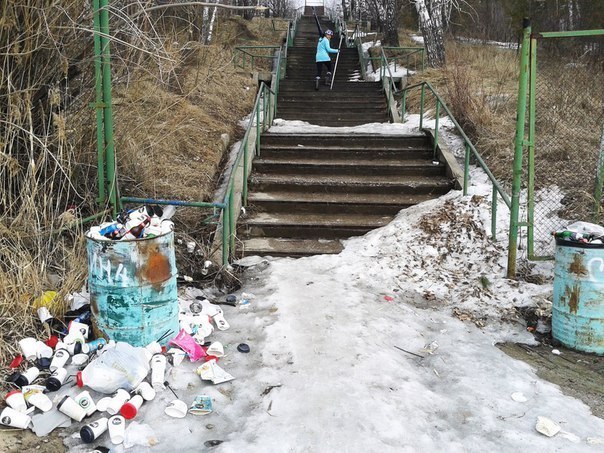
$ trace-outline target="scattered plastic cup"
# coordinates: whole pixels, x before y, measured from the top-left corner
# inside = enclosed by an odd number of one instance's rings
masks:
[[[183,418],[187,415],[188,407],[185,402],[178,399],[174,399],[176,400],[171,401],[164,411],[168,416],[176,418]]]
[[[62,349],[58,349],[55,353],[52,360],[49,368],[52,373],[58,368],[63,368],[70,356],[67,350]]]
[[[130,398],[130,394],[126,390],[122,389],[118,389],[116,393],[111,400],[106,409],[106,410],[110,415],[114,415],[118,414],[121,408]]]
[[[157,354],[152,357],[151,362],[151,383],[153,387],[156,391],[164,389],[164,380],[166,365],[166,357],[161,354]]]
[[[37,340],[31,337],[27,337],[20,340],[18,343],[22,353],[26,360],[31,361],[35,360],[37,356]]]
[[[125,437],[125,420],[123,416],[119,415],[115,415],[110,418],[108,422],[108,428],[110,437],[112,444],[116,445],[123,444]]]
[[[134,390],[135,394],[142,396],[142,398],[146,401],[150,401],[154,399],[156,395],[156,392],[154,388],[147,382],[143,382],[137,386]]]
[[[143,397],[137,394],[133,397],[121,407],[120,413],[126,420],[130,420],[136,417],[137,414],[144,401]]]
[[[57,408],[58,410],[74,420],[80,422],[86,415],[86,410],[79,405],[74,399],[69,396],[66,396],[58,403]]]
[[[61,387],[65,381],[67,376],[67,370],[64,368],[57,368],[52,374],[46,381],[45,385],[46,385],[47,390],[52,391],[58,391]]]
[[[83,442],[87,443],[91,443],[95,440],[99,438],[108,428],[108,418],[102,417],[93,422],[88,424],[81,428],[80,432],[80,436]]]
[[[49,358],[53,357],[54,350],[44,342],[38,340],[37,342],[36,340],[36,356],[38,359],[45,358],[51,359]]]
[[[224,349],[223,344],[217,341],[215,342],[214,342],[208,347],[206,351],[207,355],[211,355],[219,358],[224,356]]]
[[[19,412],[24,413],[27,409],[27,405],[24,396],[23,392],[20,390],[15,390],[6,394],[5,399],[8,406],[14,409]]]
[[[91,416],[97,409],[97,407],[89,392],[86,390],[80,393],[75,397],[75,401],[86,411],[86,416]]]
[[[0,414],[0,423],[3,425],[16,428],[24,429],[28,428],[31,422],[31,417],[10,407],[6,407]]]
[[[24,393],[24,396],[28,404],[37,408],[43,412],[49,412],[52,408],[53,404],[49,397],[40,390],[29,390]]]
[[[32,384],[39,375],[41,371],[36,367],[31,367],[24,372],[18,374],[14,377],[13,382],[16,386],[21,387],[26,386]]]

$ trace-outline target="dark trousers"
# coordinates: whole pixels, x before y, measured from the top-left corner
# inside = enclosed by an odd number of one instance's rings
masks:
[[[316,77],[320,78],[322,74],[322,67],[324,64],[327,68],[327,72],[331,73],[332,68],[330,59],[329,61],[316,62],[316,67],[317,71],[316,73]]]

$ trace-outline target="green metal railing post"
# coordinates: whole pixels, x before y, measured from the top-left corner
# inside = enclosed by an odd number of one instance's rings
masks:
[[[491,224],[492,240],[495,241],[497,240],[496,234],[497,230],[497,212],[498,194],[497,189],[495,185],[493,185],[492,191]]]
[[[531,26],[530,20],[525,18],[523,21],[523,38],[520,62],[520,71],[518,95],[514,161],[511,208],[510,209],[510,219],[509,236],[507,278],[515,278],[516,272],[516,262],[518,245],[519,221],[519,211],[521,184],[522,168],[522,160],[525,132],[526,102],[527,84],[528,80]]]
[[[439,133],[438,135],[439,126],[440,106],[440,102],[437,98],[436,103],[435,121],[434,138],[434,142],[433,151],[435,158],[436,156],[436,152],[438,144],[438,139]]]
[[[229,215],[230,209],[228,205],[223,209],[222,226],[222,255],[223,265],[227,265],[229,261],[230,251],[229,247],[230,241],[230,233],[229,229],[230,223]]]
[[[422,83],[421,89],[420,100],[420,111],[419,126],[419,130],[421,130],[423,126],[423,118],[424,108],[425,88],[425,84]]]
[[[401,122],[404,123],[405,121],[406,106],[406,102],[407,92],[405,91],[403,91],[401,103]]]
[[[97,125],[97,167],[98,195],[97,202],[102,205],[106,202],[106,160],[104,133],[103,112],[104,107],[103,92],[101,53],[100,21],[99,0],[93,0],[94,55],[95,75],[95,105]]]
[[[465,149],[464,170],[463,193],[464,196],[466,196],[468,192],[468,190],[470,175],[469,167],[470,163],[470,157],[471,149],[470,145],[466,141],[465,145]]]
[[[603,126],[600,142],[599,158],[598,159],[599,166],[597,170],[596,176],[596,180],[594,194],[594,210],[593,223],[600,223],[600,217],[602,196],[602,192],[604,181],[604,128]]]
[[[536,57],[537,41],[534,37],[530,42],[529,89],[529,116],[528,121],[529,125],[528,140],[528,157],[527,196],[528,200],[527,213],[527,254],[529,259],[533,259],[534,253],[534,216],[535,202],[534,198],[535,192],[535,146],[536,106]]]
[[[234,207],[234,187],[231,187],[228,197],[229,222],[229,247],[230,251],[235,251],[235,235],[236,229]]]
[[[116,168],[116,163],[113,130],[112,105],[111,80],[111,61],[109,31],[109,19],[108,0],[100,0],[100,29],[101,33],[100,38],[101,43],[102,61],[103,94],[104,102],[104,134],[106,154],[108,189],[108,199],[113,211],[114,218],[117,213],[118,206],[117,193]]]

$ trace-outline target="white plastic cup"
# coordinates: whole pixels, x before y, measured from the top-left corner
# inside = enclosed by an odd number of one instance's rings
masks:
[[[111,400],[106,409],[106,410],[110,415],[114,415],[118,414],[121,408],[130,398],[130,394],[126,390],[122,389],[118,389],[116,393]]]
[[[26,360],[31,361],[35,360],[37,356],[37,340],[31,337],[27,337],[20,340],[18,343],[22,353]]]
[[[72,357],[72,362],[70,362],[74,365],[79,366],[83,365],[88,362],[90,358],[88,355],[84,353],[79,353],[81,354],[77,354]]]
[[[96,405],[89,392],[86,390],[80,393],[75,397],[75,401],[86,411],[86,416],[92,415],[97,409]]]
[[[20,412],[10,407],[6,407],[0,414],[0,424],[16,428],[24,429],[28,428],[31,422],[31,417],[28,415]]]
[[[111,397],[103,397],[96,403],[96,407],[99,412],[103,412],[107,411],[108,405],[112,402],[113,398]]]
[[[172,356],[173,364],[176,368],[177,367],[182,363],[186,355],[186,354],[183,350],[175,348],[173,348],[168,351]]]
[[[103,434],[107,430],[108,426],[108,418],[102,417],[88,424],[81,428],[80,433],[81,440],[85,443],[91,443]]]
[[[30,392],[26,392],[25,396],[28,403],[44,412],[49,412],[52,408],[52,402],[47,395],[40,391],[32,391]]]
[[[135,418],[138,412],[144,401],[143,397],[140,395],[134,395],[129,401],[124,404],[120,410],[121,415],[127,420]]]
[[[162,349],[161,345],[156,341],[154,341],[145,346],[145,349],[151,353],[152,355],[157,354],[161,354],[162,350]]]
[[[58,410],[71,418],[79,422],[86,416],[86,410],[79,405],[74,399],[69,396],[66,396],[58,403],[57,408]]]
[[[224,348],[221,342],[216,341],[211,344],[207,349],[206,353],[209,355],[214,356],[219,358],[224,356]]]
[[[50,371],[53,372],[58,368],[63,368],[70,356],[68,350],[62,349],[57,349],[54,355],[49,368]],[[57,347],[59,346],[57,343]]]
[[[193,241],[191,241],[186,243],[187,251],[190,254],[194,252],[196,245],[197,244]]]
[[[111,441],[114,445],[118,445],[123,443],[125,438],[125,419],[120,415],[115,415],[110,418],[108,424],[108,428]]]
[[[50,358],[52,357],[54,352],[52,348],[44,343],[44,342],[38,340],[36,343],[36,356],[38,359],[41,358]]]
[[[154,388],[147,382],[141,382],[134,390],[134,392],[138,395],[142,396],[142,398],[146,401],[150,401],[154,399],[156,395],[156,392]]]
[[[41,371],[36,367],[31,367],[21,374],[15,382],[15,384],[21,387],[32,384],[39,375]]]
[[[78,332],[85,339],[87,339],[89,334],[89,326],[86,324],[74,321],[69,322],[69,335],[74,334],[77,336]]]
[[[43,323],[44,323],[50,319],[54,318],[53,317],[49,311],[47,307],[41,306],[43,307],[38,308],[37,311],[38,316],[42,324]]]
[[[164,389],[165,374],[166,364],[166,356],[159,354],[157,354],[152,357],[151,362],[151,371],[152,369],[151,378],[151,383],[153,387],[156,391]]]
[[[183,418],[187,415],[188,408],[187,404],[183,401],[176,399],[171,401],[164,411],[168,416],[176,418]]]
[[[24,396],[23,392],[20,390],[15,390],[6,394],[5,399],[8,406],[14,409],[19,412],[24,413],[27,409],[27,405]]]
[[[50,391],[58,391],[61,387],[65,380],[67,376],[67,370],[64,368],[57,368],[52,374],[46,381],[46,388]]]

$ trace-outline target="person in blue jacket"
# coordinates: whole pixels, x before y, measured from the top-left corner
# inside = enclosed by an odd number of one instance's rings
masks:
[[[316,56],[316,67],[317,69],[315,83],[315,89],[318,89],[322,73],[322,68],[324,64],[327,68],[326,85],[331,79],[332,72],[330,53],[338,53],[339,50],[331,48],[330,41],[333,36],[333,30],[327,30],[322,38],[320,38],[318,42]]]

